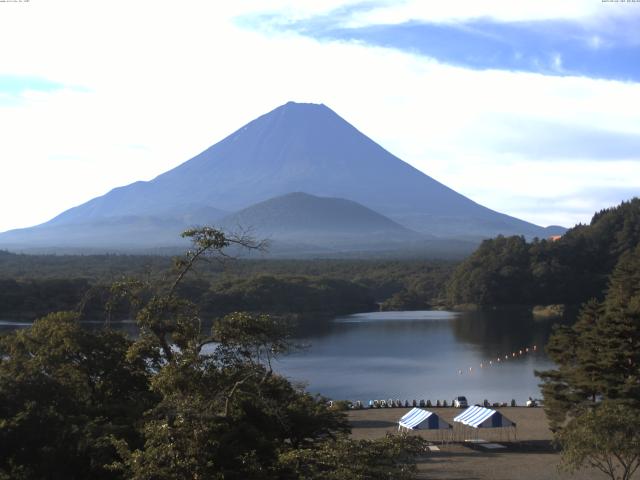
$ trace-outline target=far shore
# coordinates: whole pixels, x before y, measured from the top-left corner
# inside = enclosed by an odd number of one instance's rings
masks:
[[[552,443],[552,436],[543,408],[505,407],[496,409],[517,424],[515,442],[512,436],[489,429],[481,430],[476,433],[469,431],[468,438],[476,437],[500,444],[507,448],[487,452],[460,439],[456,442],[441,444],[441,435],[432,431],[416,430],[408,432],[409,435],[419,435],[432,442],[440,450],[430,452],[418,461],[420,478],[456,480],[511,480],[558,479],[593,480],[609,478],[598,471],[593,469],[582,470],[572,475],[558,470],[560,455]],[[352,437],[358,439],[374,439],[398,433],[398,419],[411,408],[383,408],[375,409],[352,410],[347,413],[352,429]],[[432,411],[451,424],[453,420],[462,410],[455,408],[435,408],[424,408]]]

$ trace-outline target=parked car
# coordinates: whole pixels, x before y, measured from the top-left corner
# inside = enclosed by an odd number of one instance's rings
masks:
[[[457,396],[454,400],[452,405],[456,408],[467,408],[468,404],[467,400],[465,396]]]

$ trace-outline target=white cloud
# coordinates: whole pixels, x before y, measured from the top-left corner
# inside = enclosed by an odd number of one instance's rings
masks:
[[[602,46],[603,42],[602,38],[598,35],[592,35],[588,40],[588,45],[595,50],[599,49]]]
[[[526,0],[460,0],[453,2],[427,2],[423,0],[409,0],[402,2],[389,2],[389,4],[358,15],[350,20],[349,25],[355,27],[376,24],[398,24],[413,20],[419,20],[433,22],[455,22],[483,18],[506,22],[560,19],[583,20],[598,14],[612,12],[619,10],[614,6],[606,10],[597,2],[589,0],[564,0],[560,3],[556,0],[538,0],[534,1]]]
[[[581,214],[572,206],[566,214],[554,208],[531,213],[531,197],[551,198],[559,190],[579,205],[588,189],[613,186],[640,187],[640,174],[634,162],[604,164],[590,161],[532,161],[526,151],[503,152],[505,140],[510,134],[504,123],[508,118],[512,129],[526,128],[527,121],[550,121],[571,126],[604,126],[611,131],[640,134],[640,114],[630,106],[640,104],[640,84],[571,77],[546,77],[538,74],[471,70],[453,67],[406,53],[350,43],[323,43],[291,33],[267,36],[238,28],[232,19],[258,9],[289,8],[292,16],[330,10],[342,2],[150,2],[78,2],[31,2],[6,11],[0,3],[0,42],[11,47],[0,51],[0,74],[37,76],[83,88],[24,94],[15,105],[0,107],[2,176],[0,202],[8,207],[0,218],[0,230],[35,224],[119,185],[150,178],[186,160],[250,120],[289,100],[325,103],[393,153],[455,189],[488,206],[544,224],[586,221],[594,209],[587,201]]]

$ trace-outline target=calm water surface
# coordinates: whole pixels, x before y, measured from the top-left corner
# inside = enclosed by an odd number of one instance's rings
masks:
[[[291,379],[305,381],[309,391],[320,393],[331,398],[367,401],[371,399],[437,399],[450,401],[454,396],[465,395],[470,402],[515,400],[522,404],[529,396],[540,397],[538,382],[533,370],[544,370],[554,366],[543,353],[551,328],[550,322],[534,322],[529,314],[509,312],[458,313],[442,311],[419,311],[414,312],[380,312],[351,315],[335,319],[325,331],[304,336],[300,341],[309,344],[308,348],[278,361],[276,368]],[[531,351],[513,358],[512,354],[528,347]],[[503,359],[500,363],[496,362],[498,355]],[[508,353],[510,360],[503,360]],[[535,344],[537,351],[531,350]]]
[[[513,399],[522,404],[529,397],[541,397],[534,370],[544,370],[554,366],[543,353],[551,328],[551,322],[535,322],[529,313],[506,311],[459,313],[443,311],[362,313],[338,318],[313,330],[303,330],[296,342],[306,345],[305,349],[278,360],[273,367],[292,380],[306,383],[308,390],[335,399],[367,400],[374,399],[425,399],[450,401],[454,396],[465,395],[470,402],[477,403],[485,400],[507,402]],[[136,326],[131,322],[122,322],[111,325],[135,336]],[[0,321],[0,331],[25,327],[31,324]],[[512,358],[512,353],[528,347],[531,352]],[[87,328],[100,328],[104,322],[88,322]],[[499,355],[503,360],[499,363],[495,362]]]

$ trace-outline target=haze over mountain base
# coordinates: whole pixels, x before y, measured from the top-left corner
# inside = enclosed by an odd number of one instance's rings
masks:
[[[272,240],[272,255],[329,255],[374,252],[401,252],[431,256],[459,255],[470,252],[481,239],[501,234],[543,238],[564,232],[562,227],[544,228],[486,208],[461,195],[392,155],[325,106],[290,102],[258,118],[190,160],[148,182],[139,182],[117,188],[102,196],[66,211],[43,225],[0,233],[0,248],[23,251],[158,251],[184,246],[178,234],[188,227],[207,224],[230,229],[250,230],[255,236]]]

